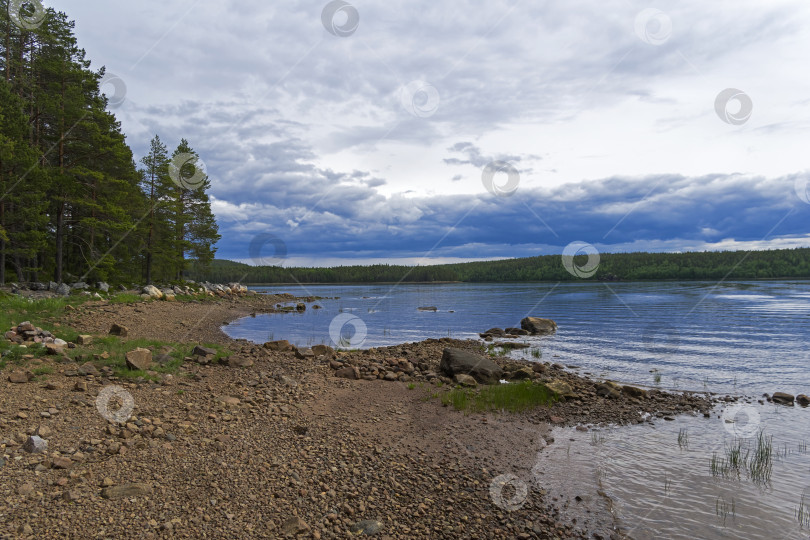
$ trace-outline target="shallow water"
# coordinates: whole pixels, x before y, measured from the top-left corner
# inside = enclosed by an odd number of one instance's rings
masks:
[[[321,343],[359,348],[396,344],[433,337],[474,338],[487,328],[516,326],[527,315],[553,318],[560,327],[554,336],[521,339],[533,347],[518,354],[532,360],[539,349],[543,360],[579,366],[578,371],[618,381],[673,390],[707,391],[749,396],[748,402],[717,409],[711,418],[680,416],[671,422],[655,419],[655,423],[585,432],[557,429],[556,442],[541,452],[534,472],[540,485],[562,496],[569,506],[562,511],[587,523],[587,515],[577,509],[576,494],[584,498],[582,504],[598,510],[610,506],[617,527],[632,538],[810,538],[810,528],[801,529],[797,513],[803,494],[810,507],[810,409],[756,404],[755,397],[776,391],[810,394],[810,354],[806,345],[810,320],[810,282],[736,282],[592,283],[487,285],[480,284],[282,287],[262,290],[341,298],[314,302],[324,308],[303,313],[260,315],[239,320],[223,329],[231,336],[260,342],[285,338],[298,345]],[[712,456],[725,457],[725,449],[739,438],[749,447],[760,432],[773,437],[774,456],[769,482],[755,482],[744,472],[727,476],[711,474]],[[687,433],[688,446],[677,444],[681,429]],[[420,306],[437,306],[437,313],[417,311]]]

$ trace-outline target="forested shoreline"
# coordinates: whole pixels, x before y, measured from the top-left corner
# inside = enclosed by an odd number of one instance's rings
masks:
[[[251,284],[274,283],[310,283],[485,282],[577,281],[583,279],[566,270],[561,255],[543,255],[538,257],[413,267],[392,265],[346,266],[327,268],[286,268],[282,266],[252,266],[234,261],[216,260],[204,271],[196,269],[189,272],[189,278],[217,282],[237,281]],[[602,254],[594,274],[586,279],[607,281],[660,280],[693,280],[810,278],[810,247],[778,250],[668,253],[616,253]],[[581,266],[586,264],[587,256],[574,258],[575,263]]]
[[[124,97],[117,95],[113,104],[102,91],[111,78],[103,67],[94,71],[74,35],[74,21],[50,8],[39,15],[30,8],[29,17],[9,17],[9,0],[0,0],[0,284],[12,279],[19,281],[165,281],[182,279],[190,258],[205,265],[213,259],[219,234],[206,190],[211,186],[200,158],[184,138],[171,153],[157,135],[152,139],[148,154],[137,165],[118,120],[108,109],[118,106]]]

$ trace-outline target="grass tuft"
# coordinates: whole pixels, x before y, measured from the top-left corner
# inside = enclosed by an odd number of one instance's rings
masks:
[[[541,406],[551,406],[557,399],[556,394],[545,386],[528,381],[515,383],[491,385],[479,389],[461,388],[456,388],[441,395],[442,404],[446,406],[451,405],[457,410],[469,412],[500,411],[520,412],[529,409]]]

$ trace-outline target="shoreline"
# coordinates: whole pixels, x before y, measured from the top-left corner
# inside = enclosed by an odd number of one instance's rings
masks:
[[[509,473],[528,480],[543,447],[553,443],[552,427],[631,421],[637,404],[621,394],[622,406],[596,394],[598,383],[550,365],[541,377],[559,379],[582,391],[583,398],[524,413],[464,413],[447,408],[430,395],[438,389],[418,373],[411,382],[336,378],[329,359],[363,369],[368,351],[337,352],[334,358],[297,358],[294,351],[273,352],[249,342],[230,339],[219,325],[250,314],[275,311],[275,303],[296,300],[291,296],[254,295],[200,302],[141,302],[129,304],[87,302],[54,322],[102,337],[113,323],[129,326],[125,342],[148,338],[192,344],[217,343],[225,347],[234,367],[185,362],[176,376],[161,376],[159,382],[122,380],[104,373],[75,377],[76,364],[62,364],[44,356],[39,366],[53,369],[44,380],[15,386],[6,380],[10,367],[2,371],[0,407],[0,440],[7,457],[0,472],[10,479],[0,493],[14,501],[14,510],[0,503],[0,512],[12,526],[0,532],[14,534],[27,524],[34,532],[67,533],[65,521],[46,517],[28,518],[43,499],[53,516],[70,507],[73,523],[114,533],[118,527],[99,520],[98,510],[121,516],[121,524],[133,522],[100,495],[103,483],[148,482],[155,495],[134,499],[151,535],[158,537],[172,531],[192,536],[273,537],[299,526],[303,538],[340,537],[361,521],[380,521],[383,535],[391,538],[479,536],[483,537],[586,538],[594,530],[611,533],[611,515],[590,516],[588,524],[560,523],[551,495],[531,481],[522,508],[507,512],[492,501],[493,480]],[[92,396],[113,383],[131,391],[137,405],[134,424],[110,433],[110,424],[93,408]],[[479,343],[429,340],[373,350],[383,364],[400,356],[422,357],[428,369],[437,364],[441,349],[448,345],[475,350]],[[21,453],[18,434],[34,431],[42,424],[53,425],[48,456]],[[654,394],[647,405],[673,414],[701,408],[708,402]],[[52,418],[39,417],[37,395],[60,409]],[[210,500],[231,501],[235,509],[220,514]],[[53,466],[58,456],[73,461],[66,470]],[[77,381],[86,383],[87,392],[74,392]],[[255,527],[257,511],[262,530]],[[214,462],[217,472],[203,464]]]

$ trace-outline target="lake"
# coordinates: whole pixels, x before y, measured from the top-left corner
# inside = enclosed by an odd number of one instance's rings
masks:
[[[355,348],[367,348],[440,337],[471,338],[492,327],[519,326],[520,319],[530,315],[554,319],[560,328],[554,336],[523,338],[532,348],[513,354],[577,367],[578,372],[627,383],[672,390],[706,391],[747,396],[747,402],[716,409],[711,419],[680,417],[674,421],[580,433],[567,429],[563,443],[550,446],[537,461],[554,468],[581,457],[577,465],[607,499],[619,527],[635,538],[763,538],[810,538],[810,409],[756,403],[756,397],[777,391],[810,394],[810,351],[806,345],[810,321],[810,281],[738,281],[716,282],[471,284],[339,285],[253,287],[259,291],[334,298],[309,302],[304,313],[265,314],[242,319],[222,328],[232,337],[261,342],[282,338],[302,347],[318,343]],[[732,471],[712,468],[739,444],[742,452],[754,455],[759,434],[772,438],[772,472],[765,481],[742,470]],[[583,486],[571,486],[570,498]],[[436,307],[436,311],[419,311],[420,307]],[[565,494],[566,484],[555,487]]]

